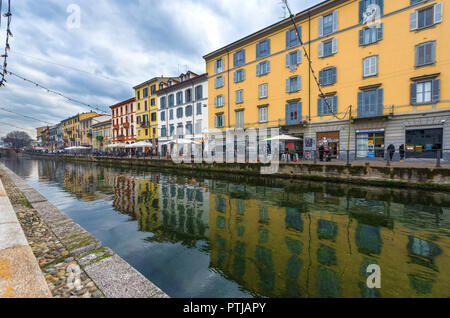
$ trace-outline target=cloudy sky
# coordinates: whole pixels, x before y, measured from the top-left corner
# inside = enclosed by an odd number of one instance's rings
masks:
[[[8,70],[73,98],[106,110],[108,106],[133,96],[132,87],[155,76],[176,76],[188,69],[198,73],[205,72],[204,55],[278,21],[285,16],[280,0],[70,0],[11,0],[13,14],[11,28],[14,38],[10,39],[11,49],[8,60]],[[87,107],[66,100],[9,75],[7,87],[0,88],[0,107],[37,118],[52,124],[80,112],[90,111]],[[0,137],[19,126],[35,138],[34,128],[47,125],[41,122],[25,118],[0,110]],[[298,12],[322,1],[320,0],[289,0],[292,11]],[[67,11],[73,3],[80,8],[80,28],[69,27],[71,13]],[[5,22],[3,18],[0,30],[0,47],[3,51],[5,32]],[[6,6],[3,0],[3,13]]]

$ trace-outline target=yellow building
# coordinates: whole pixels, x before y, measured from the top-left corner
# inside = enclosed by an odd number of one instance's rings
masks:
[[[91,118],[98,116],[98,113],[93,112],[78,114],[72,117],[66,119],[61,122],[62,126],[62,130],[63,140],[64,144],[66,147],[81,146],[82,142],[82,129],[80,126],[80,122],[85,120]]]
[[[136,137],[137,141],[147,141],[153,143],[157,143],[158,135],[158,99],[156,93],[160,88],[161,83],[164,83],[170,80],[176,80],[175,78],[157,77],[138,85],[134,87],[136,98]]]
[[[209,77],[209,99],[211,103],[208,125],[221,129],[240,127],[277,127],[304,140],[298,151],[303,157],[324,142],[334,149],[334,155],[341,158],[345,157],[347,148],[347,137],[351,137],[350,150],[360,157],[383,157],[387,146],[393,144],[398,150],[401,145],[406,145],[407,157],[435,157],[437,149],[450,148],[449,116],[450,112],[450,91],[440,89],[447,86],[450,79],[450,66],[447,62],[450,49],[450,6],[443,5],[443,1],[419,0],[359,0],[328,0],[295,15],[294,19],[298,27],[302,43],[298,39],[293,23],[288,18],[204,56]],[[349,133],[348,125],[351,105],[353,122]],[[375,12],[372,19],[367,19],[367,12]],[[313,73],[310,69],[306,54],[310,56]]]

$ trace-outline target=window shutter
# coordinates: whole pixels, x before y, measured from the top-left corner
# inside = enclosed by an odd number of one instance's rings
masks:
[[[431,56],[432,62],[436,62],[436,42],[434,42],[436,41],[432,42],[431,47],[431,52],[432,50]]]
[[[360,117],[364,115],[363,108],[363,92],[358,92],[358,98],[357,96],[358,102],[358,106],[356,107],[358,107],[357,111],[358,113],[358,117]]]
[[[289,112],[289,104],[286,104],[285,109],[285,118],[286,124],[289,124],[290,119]]]
[[[289,53],[287,54],[286,55],[286,67],[290,67],[290,53]]]
[[[415,48],[415,65],[416,67],[420,65],[420,56],[419,51],[420,53],[420,47],[422,46],[418,45]]]
[[[433,102],[437,102],[440,101],[440,79],[437,79],[432,81],[432,100]]]
[[[215,128],[218,128],[218,117],[216,114],[215,119]]]
[[[302,103],[300,102],[298,103],[297,104],[297,122],[300,122],[302,119]]]
[[[363,21],[363,15],[366,9],[365,6],[365,2],[366,1],[362,0],[359,3],[359,22],[362,23]]]
[[[235,71],[233,75],[234,77],[234,82],[237,83],[237,77],[238,79],[237,74],[237,70],[236,73]]]
[[[410,14],[410,30],[412,31],[417,29],[418,27],[418,11],[416,10]]]
[[[301,58],[302,60],[301,52],[299,49],[296,53],[297,57],[297,64],[301,64]]]
[[[410,86],[410,103],[413,105],[417,103],[417,85],[416,83],[412,83]]]
[[[383,9],[384,4],[384,0],[377,0],[377,4],[380,8],[380,16],[383,16],[384,8]]]
[[[336,9],[333,13],[333,32],[337,32],[338,28],[338,12]]]
[[[290,81],[289,77],[286,81],[286,92],[289,92],[287,93],[291,92]]]
[[[257,43],[256,46],[256,58],[259,58],[260,56],[260,51],[261,43]]]
[[[235,68],[237,65],[237,53],[234,53],[233,56],[233,64]]]
[[[333,113],[335,113],[336,115],[337,111],[337,96],[333,96],[332,101],[333,99],[333,106],[332,104]]]
[[[319,58],[323,57],[324,53],[324,45],[322,41],[320,44],[319,42]]]
[[[301,90],[302,88],[302,80],[301,76],[297,76],[297,90]]]
[[[245,80],[245,69],[243,69],[242,72],[242,81]]]
[[[383,34],[384,24],[380,24],[378,28],[377,29],[377,41],[379,41],[383,39]]]
[[[359,45],[362,46],[365,44],[364,41],[364,29],[360,29],[362,30],[359,30]]]
[[[270,49],[271,45],[270,44],[270,39],[268,39],[266,40],[267,46],[267,55],[270,55],[271,50]]]
[[[323,35],[323,17],[321,17],[323,16],[319,17],[319,37],[322,37]]]
[[[322,98],[319,98],[318,101],[318,116],[323,116],[324,112],[323,111],[323,102]]]
[[[266,64],[267,69],[267,73],[271,72],[270,71],[270,61],[267,61]]]
[[[434,5],[434,23],[438,23],[442,22],[443,10],[443,3],[438,3]]]
[[[246,55],[245,48],[242,52],[242,64],[245,64],[246,58],[245,57]]]
[[[256,67],[256,75],[259,76],[261,75],[261,64],[257,64]]]
[[[323,75],[324,71],[322,70],[320,71],[319,72],[319,83],[322,87],[324,84],[324,80]]]
[[[383,88],[381,88],[377,90],[377,106],[378,104],[377,115],[382,116],[384,111],[383,106],[384,108],[383,99]]]
[[[290,31],[289,29],[286,33],[286,48],[289,48],[290,46]]]
[[[332,83],[336,83],[337,81],[337,69],[335,66],[332,70]]]
[[[337,48],[338,50],[337,45],[337,38],[333,38],[332,41],[332,52],[333,54],[337,53]]]
[[[214,102],[216,108],[218,105],[218,97],[216,96]]]

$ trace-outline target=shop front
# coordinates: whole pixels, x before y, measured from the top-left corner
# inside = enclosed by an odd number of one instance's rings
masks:
[[[368,158],[379,158],[383,159],[385,156],[385,129],[377,130],[356,131],[356,150],[357,158],[361,159]]]
[[[443,137],[443,128],[430,128],[428,129],[410,129],[406,130],[405,135],[406,142],[405,146],[406,154],[406,158],[428,158],[433,159],[437,157],[438,150],[441,150],[441,157],[442,159]]]
[[[317,150],[318,152],[323,145],[323,148],[326,156],[330,156],[329,157],[334,159],[338,159],[340,154],[340,132],[338,131],[333,131],[331,132],[319,132],[316,134],[317,140]]]

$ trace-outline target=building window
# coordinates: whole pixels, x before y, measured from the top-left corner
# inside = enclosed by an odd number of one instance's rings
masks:
[[[234,82],[236,83],[241,82],[245,80],[245,69],[241,69],[239,70],[234,72]]]
[[[183,136],[184,132],[183,124],[181,123],[179,123],[177,127],[177,136]]]
[[[165,109],[166,107],[166,97],[162,97],[160,101],[161,103],[161,109]]]
[[[337,112],[337,96],[330,96],[332,97],[319,98],[318,101],[318,116],[324,116],[334,114],[338,113]]]
[[[423,43],[416,46],[415,49],[415,66],[418,67],[433,64],[435,63],[436,47],[436,43],[437,42],[433,41],[431,42]]]
[[[265,61],[256,65],[256,74],[257,76],[261,76],[269,73],[270,71],[270,61]]]
[[[266,39],[256,44],[256,58],[261,58],[270,55],[270,39]]]
[[[166,137],[167,133],[167,131],[166,127],[162,127],[161,130],[161,137]]]
[[[177,118],[179,119],[183,117],[183,108],[179,107],[181,108],[177,108]]]
[[[296,125],[300,123],[302,118],[302,103],[290,103],[286,105],[286,125]]]
[[[359,4],[359,23],[363,23],[364,21],[364,16],[369,6],[376,5],[378,9],[379,7],[380,12],[376,12],[379,17],[383,16],[383,0],[361,0]]]
[[[160,115],[161,121],[165,121],[166,119],[166,113],[164,110],[163,113],[162,111]]]
[[[245,50],[241,50],[233,54],[234,67],[238,67],[244,64],[245,64]]]
[[[243,90],[241,89],[242,90],[237,90],[236,93],[236,104],[244,103],[243,102]]]
[[[380,116],[384,115],[383,114],[383,89],[382,88],[378,89],[370,90],[363,91],[358,93],[358,117],[361,118]]]
[[[215,106],[216,108],[221,107],[225,106],[224,105],[224,95],[220,95],[215,97]]]
[[[363,77],[377,76],[378,72],[378,56],[373,56],[363,59]]]
[[[335,11],[331,13],[326,15],[319,18],[319,37],[325,36],[332,33],[337,31],[338,19],[338,13],[339,12]]]
[[[301,52],[300,50],[296,50],[298,51],[291,52],[286,55],[286,66],[289,67],[290,71],[294,71],[296,70],[298,65],[301,64]]]
[[[152,98],[151,101],[151,106],[155,106],[155,98]]]
[[[145,134],[147,137],[149,132],[148,129],[145,129]]]
[[[440,101],[440,79],[436,80],[430,80],[418,82],[411,84],[411,104],[415,105],[416,104],[421,104],[434,103]]]
[[[196,112],[197,115],[201,115],[202,113],[202,105],[201,103],[197,103]]]
[[[259,123],[266,123],[268,120],[268,107],[266,106],[264,107],[260,107],[259,110]]]
[[[203,98],[203,86],[200,85],[200,86],[195,87],[195,96],[197,101]]]
[[[186,125],[186,135],[191,135],[193,134],[192,129],[192,124],[191,122],[187,122]]]
[[[368,27],[364,28],[359,31],[359,44],[360,46],[364,46],[372,44],[377,42],[383,39],[383,24],[381,24],[377,27],[373,27],[369,28]]]
[[[290,48],[299,45],[300,43],[299,37],[297,35],[296,28],[292,28],[286,32],[286,48]],[[298,28],[300,37],[301,39],[301,27],[299,26]]]
[[[193,106],[190,105],[186,106],[185,113],[186,117],[191,117],[192,115],[192,107]]]
[[[438,3],[431,6],[425,8],[419,9],[411,13],[410,18],[410,30],[418,30],[426,28],[438,23],[442,22],[443,10],[443,3]]]
[[[286,81],[286,92],[290,93],[300,91],[301,89],[301,76],[295,76],[288,78]]]
[[[187,89],[185,92],[185,102],[188,103],[192,102],[192,89]]]
[[[174,135],[175,129],[174,125],[170,125],[170,136],[173,137]]]
[[[174,105],[174,95],[172,94],[170,94],[168,98],[169,102],[169,107],[175,106]]]
[[[337,68],[335,67],[332,67],[319,71],[319,84],[322,86],[332,85],[332,84],[336,83],[337,79]]]
[[[140,91],[137,91],[137,99],[140,100]]]
[[[244,111],[237,111],[236,114],[236,128],[244,128]]]
[[[169,114],[169,120],[173,120],[174,118],[174,114],[173,109],[170,109]]]
[[[157,84],[151,86],[151,95],[154,95],[156,91],[156,85]]]
[[[148,88],[144,88],[143,91],[143,98],[149,97],[148,96]]]
[[[259,97],[260,99],[267,98],[268,96],[268,84],[266,83],[264,84],[259,85]]]
[[[141,110],[141,106],[139,102],[138,105],[137,110],[140,111]],[[118,116],[117,109],[116,111],[116,116]]]
[[[202,120],[197,120],[195,126],[195,134],[201,134],[202,132]]]
[[[215,80],[215,86],[216,90],[218,88],[220,88],[224,86],[224,76],[218,76],[220,77],[216,77]]]
[[[224,126],[224,114],[216,114],[215,119],[215,128],[223,128]]]
[[[178,92],[176,95],[177,106],[178,105],[182,105],[183,103],[183,94],[182,92]]]
[[[337,53],[337,38],[335,38],[319,43],[319,57],[321,58],[330,56],[336,53]]]
[[[153,122],[157,121],[157,113],[155,112],[154,111],[151,115],[151,121]]]
[[[220,73],[224,71],[224,59],[222,58],[215,61],[215,74],[216,74]]]

